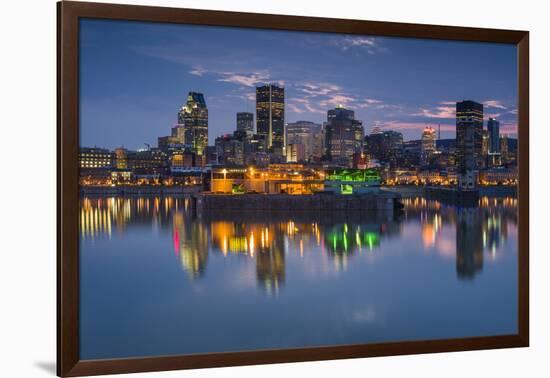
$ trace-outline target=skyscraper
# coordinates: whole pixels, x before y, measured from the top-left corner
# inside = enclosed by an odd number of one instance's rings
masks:
[[[436,134],[435,130],[431,127],[427,127],[422,131],[421,142],[421,161],[425,164],[429,162],[429,158],[435,153],[436,149]]]
[[[237,131],[243,132],[246,133],[247,138],[250,138],[254,134],[253,115],[252,113],[246,112],[238,112],[236,115],[236,119],[237,123],[236,127]]]
[[[189,145],[197,155],[203,155],[204,151],[208,144],[208,111],[204,97],[202,93],[194,92],[189,92],[186,104],[181,109],[178,114],[178,123],[184,126],[184,136],[185,144]]]
[[[489,118],[487,124],[487,128],[489,136],[489,153],[500,153],[500,136],[499,121],[493,118]]]
[[[256,114],[257,134],[265,136],[267,147],[272,153],[282,156],[285,143],[284,138],[284,88],[274,84],[262,85],[256,88]]]
[[[320,156],[316,150],[316,138],[320,136],[321,125],[308,121],[297,121],[297,122],[286,124],[286,145],[303,145],[305,159],[307,160],[313,157],[319,158]]]
[[[346,166],[355,152],[359,152],[362,146],[362,139],[358,144],[358,139],[360,133],[362,138],[362,122],[355,119],[354,111],[345,108],[340,105],[333,109],[329,110],[327,114],[327,122],[325,126],[325,140],[326,156],[332,161]]]
[[[469,100],[456,103],[456,159],[457,163],[459,187],[462,189],[474,189],[477,178],[475,173],[479,168],[483,166],[483,156],[482,152],[483,140],[483,105],[479,103]]]

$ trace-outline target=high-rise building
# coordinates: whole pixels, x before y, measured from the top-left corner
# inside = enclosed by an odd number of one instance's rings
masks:
[[[477,181],[477,170],[484,165],[484,161],[482,152],[483,140],[483,105],[479,103],[469,100],[456,103],[456,159],[459,189],[473,189]]]
[[[216,138],[215,143],[216,151],[218,158],[218,163],[225,165],[233,166],[237,165],[239,166],[244,164],[244,147],[243,142],[234,137],[233,135],[228,134]]]
[[[365,138],[366,150],[371,157],[380,161],[387,162],[396,158],[399,153],[402,152],[403,146],[403,135],[399,132],[391,130],[382,131],[380,128],[376,127],[371,134],[370,134]]]
[[[285,143],[284,139],[285,135],[284,130],[284,87],[273,84],[267,84],[256,88],[256,114],[257,134],[265,136],[266,143],[269,151],[277,155],[282,156]]]
[[[236,115],[236,119],[237,123],[236,127],[237,131],[243,132],[246,134],[247,138],[251,138],[254,133],[253,114],[248,112],[238,112]]]
[[[421,160],[423,164],[428,163],[429,159],[435,153],[436,149],[436,131],[431,127],[426,127],[423,131],[421,137]]]
[[[286,145],[303,145],[304,155],[304,160],[309,160],[313,158],[320,157],[320,155],[316,156],[317,151],[315,151],[316,138],[318,138],[321,129],[321,125],[308,121],[298,121],[293,123],[288,123],[286,126]]]
[[[467,170],[465,169],[476,170],[480,166],[482,161],[483,105],[479,103],[469,100],[456,103],[456,141],[457,163],[459,170]]]
[[[189,92],[186,104],[181,109],[178,114],[178,123],[184,126],[184,143],[188,145],[192,148],[192,151],[198,155],[203,155],[204,151],[208,144],[208,109],[203,94],[196,92]]]
[[[489,136],[489,153],[500,153],[500,130],[499,125],[500,127],[499,121],[493,118],[489,118],[487,124],[487,128]]]
[[[173,141],[174,141],[180,144],[184,144],[185,142],[185,128],[182,124],[178,124],[171,128],[171,136],[173,137]]]
[[[355,152],[359,152],[362,148],[362,122],[355,119],[354,111],[345,108],[340,105],[333,109],[327,111],[327,122],[325,126],[325,145],[327,158],[332,161],[342,165],[347,165]],[[357,140],[359,133],[361,134],[361,142]]]
[[[508,137],[505,133],[500,139],[500,144],[501,162],[504,166],[505,165],[509,163],[509,158]]]

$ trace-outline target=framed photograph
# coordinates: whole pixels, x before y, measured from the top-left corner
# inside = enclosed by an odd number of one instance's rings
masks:
[[[529,346],[529,62],[529,34],[525,31],[500,30],[62,1],[58,3],[58,376],[74,376],[514,347]]]

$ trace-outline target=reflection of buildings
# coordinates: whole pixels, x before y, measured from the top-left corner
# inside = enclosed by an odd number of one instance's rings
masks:
[[[483,236],[481,217],[478,209],[461,208],[457,210],[456,239],[456,267],[458,278],[469,279],[474,278],[476,274],[482,270],[483,266]]]
[[[252,259],[250,263],[255,265],[257,285],[270,293],[275,293],[284,285],[286,278],[286,265],[295,253],[300,255],[318,253],[329,258],[337,269],[341,269],[363,252],[376,251],[375,255],[384,255],[387,251],[380,248],[385,239],[401,234],[404,224],[393,216],[351,211],[326,214],[321,212],[283,213],[243,212],[231,213],[202,214],[200,220],[194,217],[187,200],[173,197],[105,198],[88,198],[84,197],[80,207],[80,235],[83,240],[117,236],[133,226],[154,227],[171,235],[174,253],[190,280],[201,277],[206,269],[211,251],[227,258],[233,258],[237,255]],[[420,198],[404,200],[405,208],[404,221],[421,222],[421,242],[425,249],[433,248],[444,257],[451,256],[455,259],[457,276],[462,279],[473,279],[481,272],[484,262],[484,253],[488,253],[489,261],[497,257],[509,235],[509,228],[517,224],[517,200],[513,198],[484,198],[480,200],[479,207],[465,210]],[[456,230],[456,237],[450,232],[445,226]]]
[[[194,222],[181,211],[178,211],[173,213],[173,240],[175,253],[179,256],[181,264],[191,279],[199,278],[204,274],[208,258],[208,237],[206,229],[198,222]]]
[[[278,293],[280,286],[285,282],[285,256],[283,248],[270,248],[265,251],[260,251],[256,256],[256,273],[258,282],[262,288],[263,288],[269,293]]]

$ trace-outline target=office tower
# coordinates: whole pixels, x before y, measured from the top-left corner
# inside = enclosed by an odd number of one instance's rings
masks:
[[[507,135],[503,135],[500,139],[500,144],[501,162],[504,166],[505,165],[509,163],[509,156],[508,141],[508,137]]]
[[[473,189],[477,181],[477,170],[483,166],[483,157],[482,153],[483,137],[483,105],[479,103],[469,100],[456,103],[456,156],[458,183],[460,189]]]
[[[357,138],[360,130],[362,136],[362,124],[361,121],[355,119],[354,111],[345,108],[340,105],[333,109],[327,111],[327,122],[325,126],[325,141],[326,155],[328,159],[338,164],[344,165],[348,165],[354,153],[359,151],[362,146],[362,137],[361,138],[361,146],[358,146]]]
[[[112,152],[107,149],[100,148],[96,147],[90,148],[84,147],[80,147],[79,150],[78,160],[79,162],[79,168],[85,169],[86,168],[112,168],[116,163],[115,156]]]
[[[193,152],[202,156],[206,147],[208,144],[208,109],[203,94],[196,92],[189,92],[186,104],[181,109],[178,114],[178,123],[184,126],[184,142],[191,147]]]
[[[276,155],[282,156],[285,143],[284,138],[284,88],[274,84],[268,84],[256,88],[256,114],[257,134],[265,136],[268,150]]]
[[[291,145],[303,145],[303,152],[304,156],[302,160],[309,160],[315,157],[315,152],[316,152],[320,158],[319,151],[315,151],[316,146],[318,149],[318,140],[316,145],[316,138],[318,138],[321,129],[321,125],[308,121],[299,121],[292,123],[288,123],[286,126],[286,146]],[[301,151],[301,147],[297,147],[300,151]]]
[[[236,128],[237,131],[245,133],[247,138],[251,138],[254,133],[253,116],[253,114],[248,112],[238,112],[236,115],[236,119],[237,123]]]
[[[178,124],[173,127],[172,126],[171,132],[172,140],[177,143],[182,144],[186,143],[185,142],[185,128],[182,124]]]
[[[489,138],[489,153],[500,153],[500,130],[499,125],[500,127],[499,121],[493,118],[489,118],[487,123],[487,127]]]
[[[436,149],[436,134],[435,130],[431,127],[426,127],[423,131],[421,137],[421,162],[424,164],[428,163],[431,156],[435,153]]]
[[[365,138],[366,144],[366,151],[371,157],[380,161],[388,162],[393,158],[395,158],[396,154],[400,153],[403,148],[403,137],[402,133],[391,130],[383,131],[377,127]]]
[[[228,134],[216,138],[215,143],[216,151],[218,158],[218,163],[225,165],[232,166],[239,165],[244,165],[244,146],[243,142],[234,137],[233,135]]]

